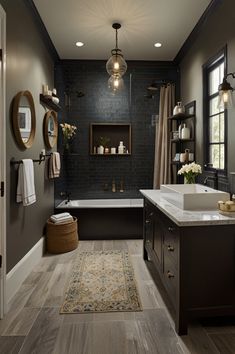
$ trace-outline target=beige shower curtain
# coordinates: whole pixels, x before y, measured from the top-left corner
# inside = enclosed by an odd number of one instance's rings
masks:
[[[175,86],[171,84],[167,84],[166,86],[162,86],[160,90],[159,113],[159,121],[156,125],[155,148],[154,174],[153,185],[153,189],[159,189],[161,184],[171,183],[171,175],[170,164],[171,160],[170,141],[170,135],[169,128],[168,119],[172,114],[175,103]]]

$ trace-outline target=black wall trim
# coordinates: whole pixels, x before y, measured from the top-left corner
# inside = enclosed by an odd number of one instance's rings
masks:
[[[206,9],[194,28],[182,46],[174,59],[174,61],[178,64],[180,63],[195,41],[201,31],[203,27],[206,23],[209,17],[210,17],[217,7],[223,3],[223,0],[212,0]]]
[[[33,1],[34,0],[24,0],[25,5],[29,8],[35,21],[35,22],[38,26],[39,31],[40,31],[43,38],[47,46],[49,51],[50,51],[51,55],[55,62],[57,62],[61,59],[60,58],[56,49],[50,37],[44,24],[36,7]]]

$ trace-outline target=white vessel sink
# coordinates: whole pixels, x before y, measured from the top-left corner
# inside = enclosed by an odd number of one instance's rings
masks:
[[[168,184],[166,185],[161,185],[160,187],[161,193],[161,197],[165,199],[179,208],[185,210],[213,210],[217,209],[217,202],[220,200],[225,201],[230,199],[230,195],[228,193],[216,190],[203,185],[197,184]]]

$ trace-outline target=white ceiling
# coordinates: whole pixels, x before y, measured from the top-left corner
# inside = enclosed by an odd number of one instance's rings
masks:
[[[107,59],[110,55],[110,50],[115,47],[115,32],[112,27],[112,23],[117,22],[122,23],[122,28],[118,31],[119,45],[123,52],[125,59],[130,60],[173,60],[186,39],[211,1],[212,0],[48,0],[33,0],[45,25],[53,43],[61,59]],[[79,48],[74,45],[78,41],[85,42],[85,46]],[[156,42],[162,42],[162,48],[156,48],[152,45]]]

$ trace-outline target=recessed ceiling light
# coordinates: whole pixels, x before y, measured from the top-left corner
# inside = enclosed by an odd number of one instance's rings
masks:
[[[77,43],[76,41],[76,46],[80,47],[84,46],[84,43],[79,41]]]
[[[158,42],[153,45],[158,48],[162,46],[162,44]]]

